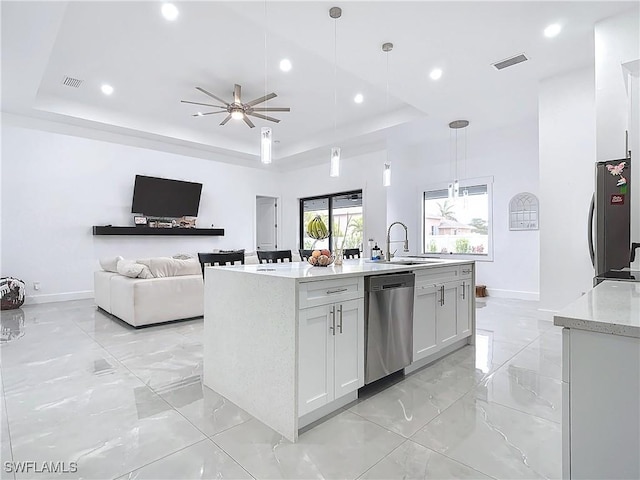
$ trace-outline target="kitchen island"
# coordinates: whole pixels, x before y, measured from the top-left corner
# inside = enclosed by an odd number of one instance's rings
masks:
[[[404,259],[394,262],[370,262],[366,260],[345,260],[342,266],[314,267],[305,262],[205,268],[204,384],[225,397],[291,441],[296,441],[299,429],[355,400],[360,387],[364,385],[365,349],[364,276],[404,272],[415,272],[412,351],[412,362],[406,372],[422,367],[442,356],[473,341],[475,329],[475,267],[472,261]]]
[[[563,427],[563,479],[581,479],[605,478],[612,479],[640,479],[640,365],[640,283],[628,282],[604,281],[572,304],[554,316],[554,324],[563,327]]]

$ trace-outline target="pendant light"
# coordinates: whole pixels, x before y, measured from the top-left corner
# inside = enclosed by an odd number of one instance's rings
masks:
[[[269,127],[261,127],[261,137],[260,156],[262,164],[269,165],[272,161],[272,129]],[[267,94],[267,1],[265,0],[264,7],[265,20],[264,41],[264,61],[265,77],[264,81],[265,89],[265,97]],[[268,105],[265,102],[265,107]]]
[[[334,21],[334,142],[336,138],[337,126],[337,19],[341,17],[342,11],[340,7],[332,7],[329,11],[329,15]],[[340,147],[332,147],[330,161],[330,177],[338,177],[340,173]]]
[[[454,178],[453,182],[448,184],[448,198],[451,200],[459,198],[459,192],[458,167],[458,131],[467,127],[471,123],[467,120],[456,120],[449,123],[449,127],[451,131],[455,132],[455,167]],[[465,166],[466,164],[466,130],[465,133],[465,150],[464,154],[465,158]]]
[[[386,53],[386,105],[385,110],[388,111],[389,105],[389,53],[393,48],[393,43],[387,42],[382,45],[382,51]],[[384,165],[383,176],[383,186],[388,188],[391,184],[391,167],[389,159],[388,149],[388,145],[387,143],[386,154],[386,160]]]

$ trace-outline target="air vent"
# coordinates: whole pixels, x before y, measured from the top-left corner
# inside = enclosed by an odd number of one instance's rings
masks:
[[[62,84],[69,87],[78,88],[83,82],[83,80],[78,79],[66,76],[63,79]]]
[[[497,70],[501,70],[526,61],[529,59],[523,53],[518,55],[514,56],[492,64],[493,67]]]

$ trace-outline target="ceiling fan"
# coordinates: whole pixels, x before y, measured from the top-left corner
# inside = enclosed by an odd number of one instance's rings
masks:
[[[228,103],[201,87],[194,87],[199,91],[223,104],[224,105],[217,105],[190,101],[180,100],[183,103],[219,108],[221,110],[202,113],[198,113],[192,116],[201,116],[222,113],[228,113],[227,117],[219,124],[224,125],[231,119],[241,119],[251,128],[256,127],[248,117],[251,116],[278,123],[280,120],[257,112],[290,112],[290,107],[254,107],[257,105],[276,97],[274,92],[246,103],[242,103],[241,98],[241,86],[235,83],[233,94],[234,98],[232,103]]]

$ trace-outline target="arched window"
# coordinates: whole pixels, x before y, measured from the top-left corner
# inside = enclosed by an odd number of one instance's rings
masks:
[[[523,192],[516,195],[511,199],[509,207],[509,220],[510,230],[538,230],[539,226],[539,203],[537,197],[533,194],[527,192]]]

